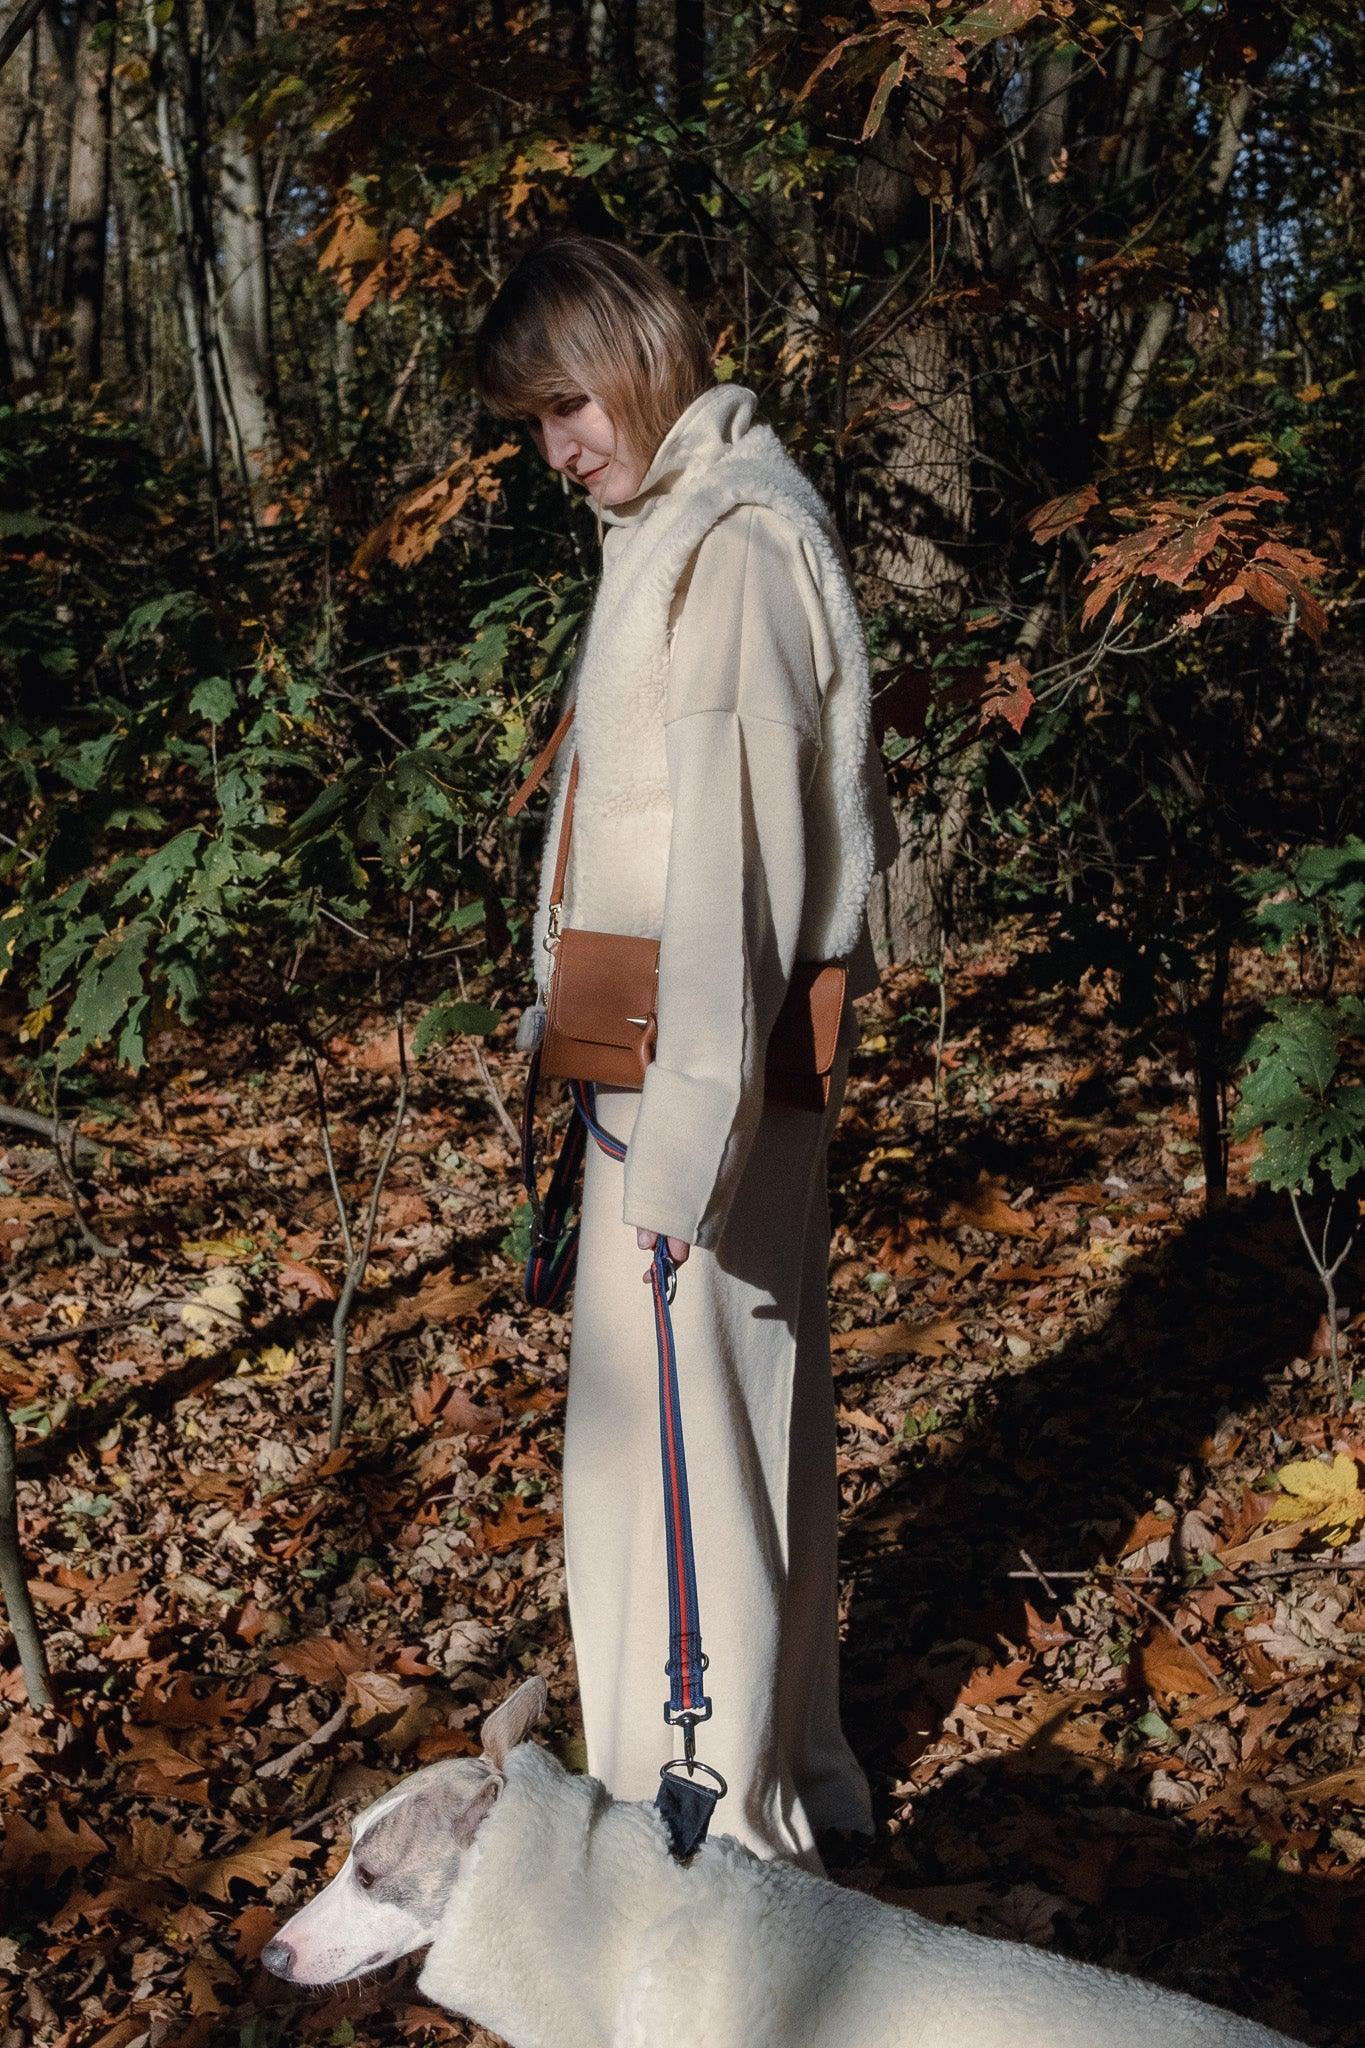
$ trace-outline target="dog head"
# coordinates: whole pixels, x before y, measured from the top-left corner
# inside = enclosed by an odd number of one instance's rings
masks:
[[[446,1759],[414,1772],[379,1797],[353,1822],[348,1857],[332,1881],[285,1924],[262,1952],[263,1965],[288,1982],[316,1987],[336,1985],[386,1966],[432,1941],[465,1855],[501,1791],[507,1755],[544,1711],[547,1694],[543,1678],[527,1678],[485,1721],[481,1757]]]

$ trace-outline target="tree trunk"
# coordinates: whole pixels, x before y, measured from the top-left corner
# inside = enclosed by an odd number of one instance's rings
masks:
[[[218,449],[204,304],[204,283],[192,221],[183,152],[173,119],[166,59],[156,0],[144,0],[144,14],[155,103],[156,133],[165,177],[171,200],[176,249],[176,291],[186,343],[201,447],[212,493],[217,499]]]
[[[939,626],[959,615],[970,582],[965,550],[971,524],[974,411],[966,367],[951,319],[905,307],[877,341],[844,336],[844,347],[859,352],[866,403],[888,407],[858,440],[858,472],[850,491],[848,513],[863,586],[872,603],[891,607],[890,655],[902,658],[914,652],[923,623]],[[896,804],[901,834],[901,857],[877,881],[868,905],[873,945],[882,964],[938,956],[946,887],[970,814],[970,769],[959,761],[928,803]],[[929,205],[911,174],[917,162],[914,135],[907,122],[885,120],[859,190],[859,215],[852,225],[854,274],[882,275],[881,253],[888,245],[903,250],[929,244]]]
[[[217,197],[222,281],[216,295],[215,317],[235,449],[245,486],[258,493],[279,454],[278,415],[272,333],[266,199],[260,151],[250,145],[237,118],[244,94],[231,68],[254,49],[256,32],[253,0],[214,0],[210,12],[222,63],[230,67],[217,85],[222,126],[218,138],[220,173]]]
[[[21,396],[30,396],[37,386],[36,367],[29,347],[20,294],[5,243],[0,239],[0,333],[3,337],[6,381],[12,392]]]
[[[1158,359],[1175,321],[1176,307],[1172,297],[1159,301],[1147,316],[1127,364],[1116,366],[1121,377],[1111,419],[1111,431],[1120,432],[1133,423]],[[1204,188],[1201,224],[1220,213],[1234,167],[1243,145],[1243,130],[1254,99],[1250,85],[1241,82],[1230,92],[1216,140],[1212,162]]]
[[[1,71],[33,27],[47,0],[19,0],[19,4],[11,10],[8,17],[0,26],[0,69]]]
[[[100,377],[108,206],[112,74],[118,0],[81,0],[75,26],[73,121],[68,187],[68,222],[66,299],[70,320],[73,384],[78,391],[86,391]]]
[[[58,325],[45,317],[62,301],[66,242],[66,206],[72,138],[73,46],[60,12],[50,7],[41,15],[37,26],[37,53],[32,75],[37,99],[36,115],[31,128],[32,152],[26,163],[28,310],[34,353],[41,368],[47,357]]]

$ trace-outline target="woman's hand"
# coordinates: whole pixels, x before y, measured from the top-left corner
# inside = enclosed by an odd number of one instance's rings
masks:
[[[679,1266],[686,1261],[690,1250],[689,1244],[684,1240],[671,1236],[667,1238],[667,1251],[675,1266]],[[656,1245],[659,1233],[637,1225],[637,1242],[640,1248],[653,1251]],[[643,1281],[648,1283],[651,1277],[651,1269],[647,1269],[642,1276]]]

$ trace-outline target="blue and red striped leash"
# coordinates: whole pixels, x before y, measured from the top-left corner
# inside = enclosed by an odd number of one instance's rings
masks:
[[[714,1805],[727,1789],[721,1774],[695,1757],[695,1727],[711,1716],[712,1704],[702,1685],[707,1661],[702,1645],[675,1338],[670,1310],[678,1275],[661,1232],[656,1238],[650,1276],[659,1367],[659,1403],[669,1611],[669,1656],[665,1668],[671,1684],[663,1719],[684,1730],[684,1757],[663,1764],[656,1802],[667,1824],[674,1855],[685,1859],[704,1839]],[[544,1198],[539,1195],[535,1155],[534,1104],[539,1075],[540,1045],[531,1051],[521,1124],[522,1178],[532,1209],[531,1243],[524,1275],[525,1297],[534,1306],[558,1307],[568,1293],[576,1266],[581,1217],[567,1220],[589,1133],[608,1156],[623,1162],[627,1147],[597,1119],[595,1083],[569,1080],[575,1112],[566,1131]]]

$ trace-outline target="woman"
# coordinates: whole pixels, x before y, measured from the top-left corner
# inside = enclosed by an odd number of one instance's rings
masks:
[[[896,857],[897,834],[869,721],[866,653],[842,548],[824,503],[767,426],[754,422],[755,392],[714,381],[705,335],[688,305],[659,274],[620,246],[564,235],[541,245],[502,284],[475,342],[478,393],[499,416],[523,419],[546,462],[587,491],[597,515],[604,568],[561,704],[575,716],[556,758],[533,935],[538,992],[548,983],[547,900],[571,753],[580,754],[563,923],[659,938],[656,1051],[641,1090],[598,1088],[598,1119],[627,1146],[624,1164],[588,1143],[574,1294],[564,1454],[566,1582],[590,1769],[619,1798],[652,1799],[661,1763],[682,1747],[663,1719],[667,1615],[654,1335],[644,1258],[662,1232],[680,1272],[674,1305],[710,1718],[697,1748],[729,1783],[712,1825],[756,1850],[821,1872],[820,1830],[871,1834],[870,1791],[838,1720],[835,1422],[829,1344],[826,1156],[858,1031],[852,1000],[878,982],[864,910],[871,875]],[[849,991],[826,1111],[764,1106],[762,1080],[766,1043],[796,959],[849,958]]]

